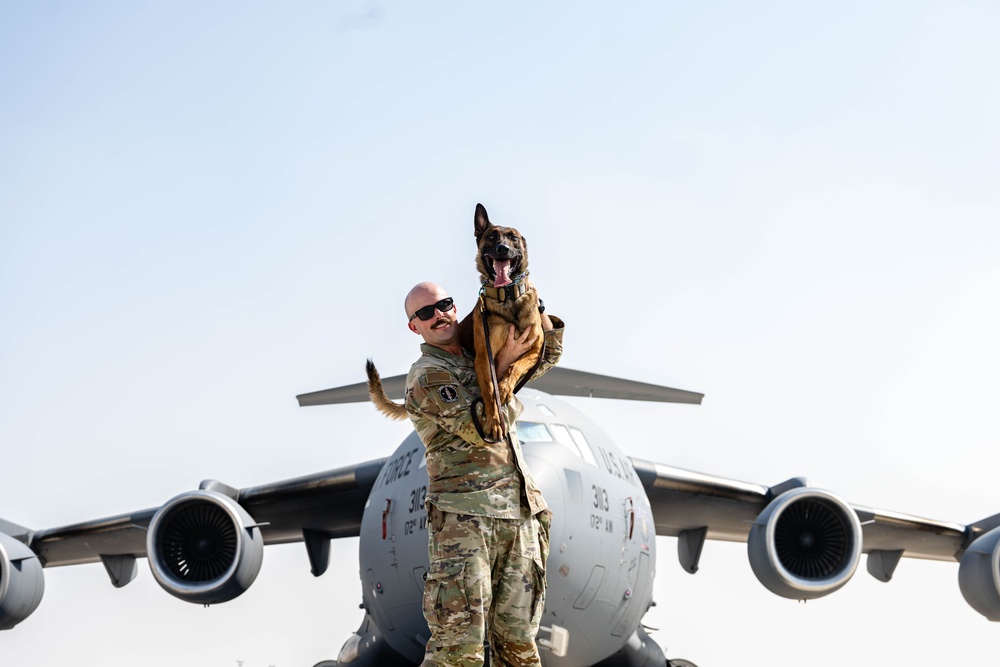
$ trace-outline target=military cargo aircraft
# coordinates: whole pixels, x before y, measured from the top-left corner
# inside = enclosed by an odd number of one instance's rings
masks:
[[[992,621],[1000,619],[1000,514],[969,525],[943,522],[853,504],[798,477],[772,485],[742,482],[629,457],[583,413],[555,396],[564,395],[699,404],[703,394],[555,367],[519,393],[525,408],[516,427],[530,468],[554,514],[548,570],[548,591],[538,641],[545,667],[694,667],[688,660],[667,658],[641,622],[653,602],[656,536],[676,536],[679,562],[690,573],[696,572],[705,540],[746,541],[749,561],[758,580],[775,595],[802,601],[830,595],[853,577],[864,553],[868,573],[887,583],[902,557],[959,562],[959,585],[968,604]],[[33,530],[0,519],[0,629],[10,629],[33,613],[44,594],[43,568],[102,561],[114,586],[126,586],[137,574],[137,558],[147,558],[155,580],[170,594],[190,603],[217,604],[237,598],[251,586],[260,570],[265,545],[297,542],[305,545],[314,576],[329,569],[331,539],[358,536],[364,618],[336,657],[316,667],[419,665],[428,633],[420,607],[428,564],[426,522],[427,477],[421,442],[414,431],[389,456],[307,476],[239,489],[212,479],[153,508],[56,528]],[[298,396],[302,407],[368,400],[366,386],[361,383]],[[387,393],[402,396],[404,376],[384,379]]]

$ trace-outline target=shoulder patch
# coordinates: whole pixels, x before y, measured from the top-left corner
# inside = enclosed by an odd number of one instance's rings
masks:
[[[449,403],[455,402],[458,398],[458,393],[456,387],[451,384],[446,385],[439,386],[438,392],[444,402]]]
[[[423,378],[425,386],[432,386],[446,384],[451,385],[456,381],[450,373],[441,371],[428,371]]]

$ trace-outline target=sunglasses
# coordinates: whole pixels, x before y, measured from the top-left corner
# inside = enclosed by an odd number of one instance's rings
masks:
[[[454,300],[450,296],[439,301],[434,304],[423,307],[417,310],[410,316],[409,321],[418,318],[422,321],[426,321],[432,318],[437,310],[443,313],[450,311],[454,306]]]

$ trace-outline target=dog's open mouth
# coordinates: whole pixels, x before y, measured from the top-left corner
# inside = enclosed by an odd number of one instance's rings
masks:
[[[494,280],[494,287],[502,287],[513,283],[511,276],[520,264],[520,258],[506,259],[499,259],[488,256],[486,256],[487,261],[486,265],[492,269]]]

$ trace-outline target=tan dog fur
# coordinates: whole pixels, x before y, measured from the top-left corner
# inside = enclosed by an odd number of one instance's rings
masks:
[[[513,299],[499,300],[482,295],[474,308],[459,324],[459,341],[464,350],[475,353],[475,369],[484,407],[483,430],[487,437],[495,441],[504,437],[506,428],[496,406],[480,306],[484,307],[494,361],[497,354],[506,345],[510,325],[514,325],[516,335],[520,336],[525,329],[531,329],[534,342],[527,352],[511,364],[506,374],[499,382],[498,392],[501,405],[506,405],[521,379],[534,368],[542,351],[543,339],[538,296],[527,277],[528,256],[525,238],[514,227],[501,227],[492,224],[484,207],[478,203],[473,221],[477,243],[476,267],[485,283],[493,287],[511,276],[524,275],[520,282],[526,283],[527,291]],[[405,407],[394,402],[386,396],[374,364],[369,360],[366,365],[369,394],[377,409],[388,417],[401,420],[407,417]],[[502,264],[508,262],[507,268],[498,272],[495,268],[497,260]]]

